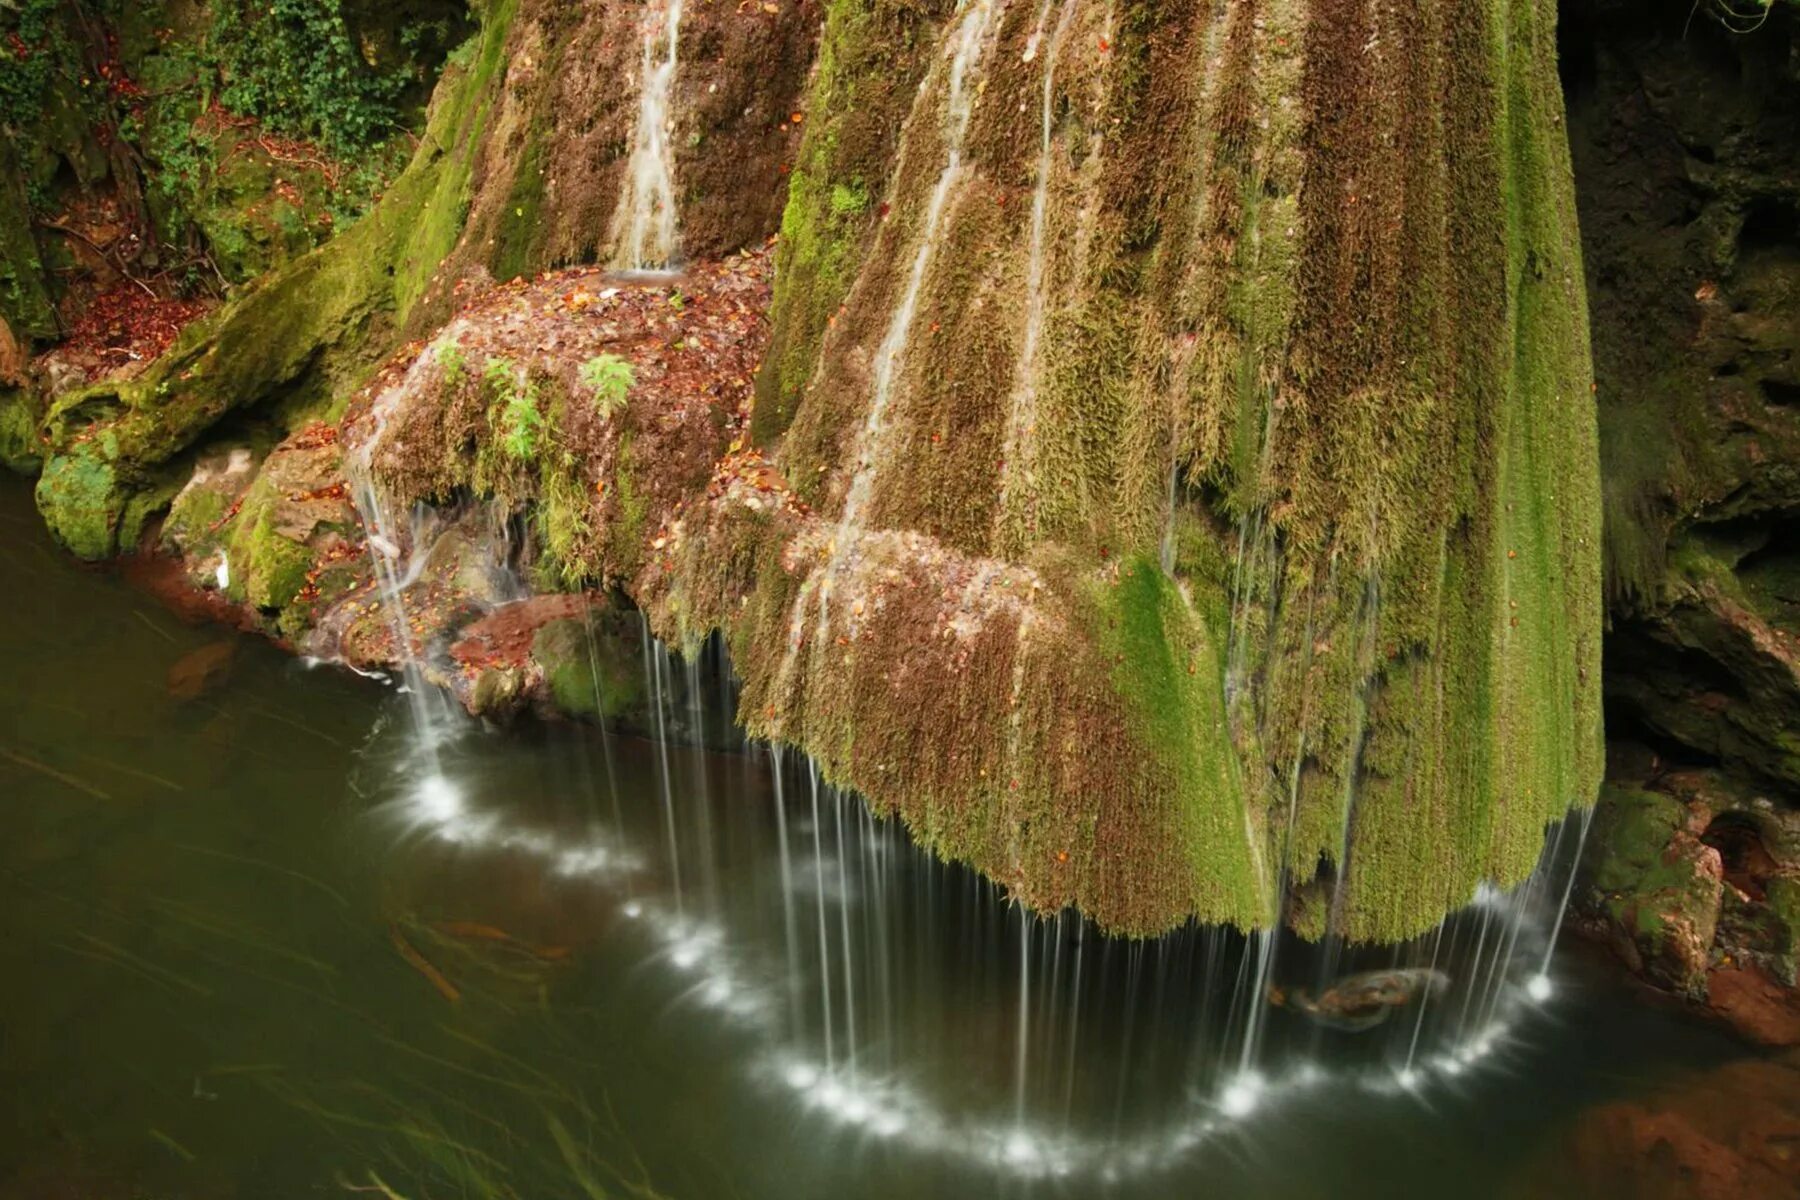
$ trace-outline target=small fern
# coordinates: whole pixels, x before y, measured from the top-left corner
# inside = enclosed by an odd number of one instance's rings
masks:
[[[582,363],[579,369],[580,382],[593,392],[596,407],[602,416],[610,418],[626,407],[629,392],[635,381],[633,369],[629,362],[614,354],[603,353]]]
[[[530,461],[536,458],[545,419],[539,407],[536,384],[508,359],[490,356],[483,367],[483,380],[500,412],[499,422],[502,448],[509,457],[521,461]]]
[[[466,372],[466,356],[461,346],[453,340],[447,340],[435,347],[434,360],[438,368],[442,384],[447,388],[454,389],[460,385]]]

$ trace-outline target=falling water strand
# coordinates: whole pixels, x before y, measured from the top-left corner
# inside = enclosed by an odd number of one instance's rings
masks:
[[[613,265],[618,268],[642,270],[669,267],[678,252],[678,227],[671,138],[673,89],[684,0],[657,0],[648,7],[642,26],[638,111],[631,154],[627,163],[623,193],[617,205],[613,225]]]
[[[1031,213],[1024,296],[1027,310],[1001,463],[1001,502],[997,507],[997,518],[1004,519],[1016,461],[1023,456],[1025,444],[1035,426],[1040,343],[1047,312],[1047,289],[1044,285],[1049,182],[1054,162],[1053,118],[1055,70],[1076,5],[1075,0],[1064,0],[1042,71],[1038,162]],[[1043,0],[1023,59],[1028,63],[1038,55],[1053,0]]]
[[[1593,816],[1594,809],[1590,806],[1582,810],[1580,817],[1580,829],[1574,853],[1567,867],[1567,876],[1558,906],[1555,922],[1552,926],[1538,974],[1538,980],[1547,980],[1549,968],[1562,927],[1581,861]]]
[[[925,280],[941,240],[941,227],[948,203],[964,170],[964,146],[979,88],[972,86],[971,73],[978,68],[988,28],[999,0],[969,0],[954,36],[944,119],[946,161],[926,206],[919,239],[899,302],[892,315],[885,336],[875,356],[872,399],[858,448],[858,460],[840,522],[839,553],[848,545],[848,533],[858,529],[873,488],[887,412]]]
[[[599,654],[593,626],[593,609],[584,609],[583,626],[586,636],[596,718],[601,734],[600,740],[608,791],[614,818],[614,833],[623,837],[624,822],[612,750],[612,743],[607,731]]]
[[[857,1069],[857,1045],[854,966],[849,915],[849,900],[850,892],[847,875],[847,856],[845,851],[843,809],[845,804],[844,797],[833,788],[833,807],[837,848],[837,858],[839,893],[838,904],[844,985],[846,1048],[847,1065],[850,1078],[854,1083]]]
[[[790,1010],[790,1034],[796,1038],[801,1032],[800,998],[797,924],[793,896],[793,879],[787,820],[782,754],[779,746],[771,744],[769,749],[778,839],[784,937],[787,968],[787,988]]]
[[[1015,1065],[1015,1114],[1020,1130],[1024,1130],[1028,1072],[1030,1016],[1030,959],[1031,917],[1024,904],[1016,906],[1020,917],[1019,932],[1020,953],[1019,972],[1019,989]]]
[[[365,521],[369,557],[373,565],[383,612],[388,618],[413,721],[415,745],[426,785],[440,803],[455,796],[442,774],[439,747],[447,732],[449,712],[425,677],[406,611],[403,594],[424,566],[423,539],[417,536],[408,539],[413,559],[404,577],[399,570],[402,549],[383,496],[374,479],[373,458],[385,435],[387,417],[401,391],[423,373],[437,370],[434,348],[419,355],[400,384],[383,393],[370,410],[373,428],[356,452],[344,455],[344,468],[356,507]],[[444,335],[453,338],[457,330],[454,324]]]
[[[1470,974],[1471,980],[1479,972],[1491,927],[1491,909],[1482,905],[1479,934],[1470,961],[1472,965]],[[1458,1019],[1459,1028],[1466,1037],[1469,1027],[1469,1016],[1470,1008],[1476,989],[1472,986],[1465,990],[1462,1007]]]
[[[671,879],[677,916],[684,916],[684,901],[680,865],[679,842],[676,822],[663,685],[663,664],[667,651],[650,637],[647,618],[640,614],[640,625],[646,674],[652,684],[652,708],[657,731],[658,775],[665,816],[665,831],[669,844]]]
[[[690,785],[693,795],[709,795],[707,757],[709,752],[700,660],[704,653],[703,647],[685,658],[683,675],[687,702],[691,748],[689,757],[693,765]],[[716,852],[711,825],[711,805],[702,803],[694,805],[699,868],[705,912],[715,919],[719,911]]]
[[[1086,937],[1086,924],[1077,916],[1076,940],[1071,975],[1070,993],[1071,997],[1064,1070],[1065,1084],[1064,1107],[1064,1128],[1068,1127],[1073,1119],[1073,1114],[1079,1027],[1083,982],[1082,971]]]
[[[819,970],[823,1023],[823,1044],[826,1066],[829,1071],[834,1064],[833,1043],[832,990],[829,938],[827,929],[825,867],[819,797],[820,785],[816,763],[809,763],[812,823],[820,964]]]
[[[1426,987],[1421,998],[1416,1015],[1403,1070],[1410,1073],[1416,1058],[1418,1045],[1432,991]],[[1444,925],[1440,924],[1434,932],[1429,967],[1433,972],[1437,968],[1441,946]]]

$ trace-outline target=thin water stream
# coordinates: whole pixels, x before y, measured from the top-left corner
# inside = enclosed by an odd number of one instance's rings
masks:
[[[1073,916],[1026,921],[980,878],[927,860],[890,824],[822,785],[802,760],[756,748],[720,754],[567,726],[462,731],[422,769],[406,696],[237,638],[225,677],[188,700],[169,694],[170,667],[231,635],[187,626],[113,577],[75,568],[49,547],[22,483],[0,488],[0,581],[12,611],[0,637],[8,667],[0,694],[0,1068],[6,1079],[0,1198],[29,1197],[549,1197],[1294,1196],[1543,1196],[1521,1182],[1580,1111],[1738,1053],[1711,1032],[1634,1002],[1544,935],[1567,876],[1550,870],[1512,897],[1495,897],[1402,954],[1344,952],[1343,971],[1415,962],[1450,977],[1446,990],[1361,1033],[1327,1027],[1251,994],[1263,953],[1282,987],[1316,986],[1305,947],[1201,929],[1145,944],[1104,939]],[[717,655],[686,665],[649,642],[644,655],[668,735],[726,728],[730,702]],[[1251,1012],[1262,1022],[1254,1057],[1243,1052]]]

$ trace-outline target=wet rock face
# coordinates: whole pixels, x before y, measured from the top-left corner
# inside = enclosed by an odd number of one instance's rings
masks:
[[[1707,1010],[1749,1041],[1770,1045],[1800,1045],[1800,990],[1795,987],[1800,934],[1800,814],[1714,770],[1665,771],[1647,750],[1637,755],[1615,750],[1612,776],[1648,776],[1635,785],[1608,784],[1596,809],[1582,885],[1575,898],[1576,926],[1608,945],[1634,974]]]
[[[1753,35],[1729,35],[1703,5],[1572,0],[1562,6],[1562,57],[1590,300],[1605,491],[1608,583],[1615,623],[1605,659],[1609,725],[1643,730],[1737,771],[1800,789],[1800,746],[1785,734],[1800,714],[1800,541],[1792,532],[1800,504],[1800,195],[1800,63],[1794,53],[1800,21],[1783,5]]]
[[[1696,998],[1705,995],[1707,970],[1721,906],[1721,859],[1717,850],[1700,842],[1696,825],[1704,829],[1704,816],[1666,794],[1613,787],[1606,790],[1595,816],[1594,837],[1606,850],[1592,864],[1588,881],[1592,891],[1589,904],[1603,914],[1610,943],[1632,969],[1674,991]]]
[[[1601,436],[1610,616],[1604,671],[1613,786],[1603,796],[1591,842],[1587,923],[1650,981],[1703,1003],[1750,1039],[1788,1042],[1800,1003],[1795,987],[1795,895],[1800,882],[1800,538],[1800,172],[1800,19],[1780,4],[1753,34],[1727,33],[1707,3],[1568,0],[1561,7],[1561,53],[1589,292]]]

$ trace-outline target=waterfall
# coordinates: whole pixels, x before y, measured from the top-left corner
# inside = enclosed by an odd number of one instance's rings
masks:
[[[848,544],[848,534],[860,528],[877,473],[887,413],[914,321],[923,286],[941,241],[943,221],[949,201],[963,175],[965,143],[979,89],[972,77],[979,67],[990,23],[1004,0],[968,0],[953,38],[943,122],[946,160],[930,196],[903,289],[874,360],[872,399],[857,448],[856,467],[840,522],[839,550]]]
[[[428,681],[407,613],[405,593],[423,572],[436,516],[422,506],[403,533],[374,476],[373,461],[385,433],[388,419],[403,391],[437,370],[435,344],[420,354],[400,382],[379,396],[368,413],[372,428],[358,445],[344,447],[343,468],[353,502],[362,519],[382,612],[389,624],[396,660],[412,721],[413,749],[420,799],[448,813],[459,807],[458,791],[443,774],[440,751],[457,726],[456,714],[440,689]]]
[[[1550,949],[1586,828],[1576,816],[1552,838],[1538,872],[1509,893],[1488,888],[1434,932],[1396,947],[1310,946],[1280,927],[1252,934],[1191,926],[1156,939],[1126,942],[1104,935],[1073,910],[1040,917],[997,883],[909,846],[904,828],[824,780],[815,762],[771,748],[701,766],[674,740],[703,732],[703,712],[730,696],[729,669],[715,645],[703,670],[642,632],[642,664],[658,741],[622,758],[626,818],[613,838],[544,828],[513,808],[510,776],[494,776],[494,802],[481,805],[481,777],[466,773],[448,801],[417,788],[404,801],[406,836],[430,833],[452,844],[460,860],[484,852],[540,862],[546,875],[608,894],[621,918],[619,937],[642,939],[645,986],[665,987],[670,1013],[739,1030],[747,1081],[767,1103],[791,1106],[795,1120],[1013,1178],[1103,1180],[1167,1170],[1233,1130],[1252,1130],[1283,1106],[1316,1104],[1318,1089],[1339,1089],[1339,1103],[1404,1103],[1517,1062],[1552,995]],[[1368,1006],[1332,1009],[1327,998],[1372,976],[1412,980],[1412,994],[1359,1024]],[[695,881],[712,875],[714,853],[724,859],[719,909],[701,913]],[[676,814],[677,799],[709,811]]]
[[[1000,502],[996,507],[996,521],[1004,521],[1015,467],[1026,449],[1035,426],[1040,344],[1047,312],[1045,269],[1049,183],[1054,164],[1053,118],[1055,71],[1078,0],[1062,0],[1060,13],[1042,69],[1039,127],[1039,150],[1031,211],[1024,296],[1027,308],[1001,461]],[[1027,63],[1038,57],[1053,1],[1044,0],[1023,58]]]
[[[653,0],[643,20],[639,80],[639,101],[631,151],[611,229],[612,265],[623,270],[651,270],[669,267],[677,260],[679,235],[671,140],[673,85],[676,72],[680,24],[685,0]]]

